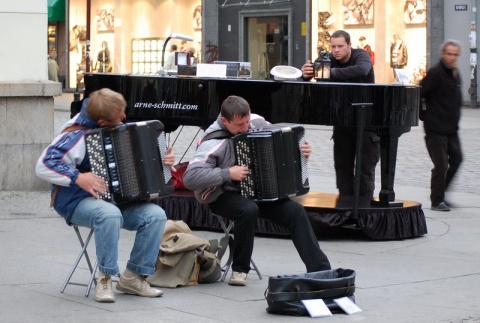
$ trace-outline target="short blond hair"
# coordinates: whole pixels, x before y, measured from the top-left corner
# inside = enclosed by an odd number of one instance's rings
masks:
[[[103,120],[106,121],[110,121],[114,116],[114,112],[122,111],[125,112],[127,104],[123,96],[119,93],[107,88],[103,88],[90,94],[86,109],[87,115],[95,121]]]

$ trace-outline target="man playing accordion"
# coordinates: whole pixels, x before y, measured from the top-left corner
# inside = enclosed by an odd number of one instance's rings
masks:
[[[116,289],[125,293],[148,297],[157,297],[163,294],[161,290],[151,287],[144,277],[154,273],[160,243],[167,219],[164,210],[157,205],[148,201],[134,202],[126,204],[115,205],[99,198],[107,189],[105,180],[91,172],[91,164],[86,152],[85,135],[90,128],[111,127],[119,125],[125,117],[126,102],[122,95],[106,88],[94,92],[85,100],[80,112],[63,126],[60,133],[44,151],[37,162],[36,173],[38,177],[53,184],[52,193],[52,203],[54,208],[65,220],[67,224],[93,228],[98,262],[98,280],[95,298],[96,302],[115,302],[115,297],[112,288],[111,275],[120,276]],[[118,242],[121,228],[137,232],[134,245],[124,272],[119,275],[118,260]],[[164,158],[164,163],[170,166],[174,165],[174,155],[170,146]]]
[[[331,267],[327,257],[321,249],[303,206],[288,198],[281,199],[269,202],[256,202],[241,195],[237,183],[245,180],[250,171],[246,165],[235,165],[235,155],[234,140],[230,138],[206,139],[198,146],[197,150],[184,175],[184,182],[187,188],[194,191],[197,199],[200,203],[207,204],[212,212],[235,222],[234,231],[235,244],[232,267],[232,274],[229,281],[229,285],[245,286],[253,249],[256,222],[258,217],[262,218],[287,228],[290,232],[294,245],[306,267],[307,272],[311,272],[330,269]],[[230,96],[222,103],[221,112],[216,121],[206,130],[205,135],[220,130],[227,130],[232,135],[245,133],[251,129],[259,129],[269,124],[263,117],[251,113],[249,104],[242,97]],[[300,149],[307,159],[310,155],[311,148],[307,141]]]

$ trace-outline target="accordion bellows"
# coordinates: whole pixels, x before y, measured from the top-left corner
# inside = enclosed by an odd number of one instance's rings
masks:
[[[240,182],[240,193],[247,198],[257,201],[273,201],[305,194],[309,191],[308,168],[306,158],[299,148],[305,141],[305,134],[304,127],[300,125],[291,125],[273,124],[260,129],[237,135],[234,138],[236,165],[245,165],[250,169],[250,173],[245,180]]]
[[[109,190],[99,198],[117,204],[152,199],[159,197],[170,195],[174,190],[170,168],[163,164],[163,158],[166,154],[167,149],[163,124],[157,120],[129,123],[107,128],[91,129],[85,136],[87,150],[92,172],[106,181]]]

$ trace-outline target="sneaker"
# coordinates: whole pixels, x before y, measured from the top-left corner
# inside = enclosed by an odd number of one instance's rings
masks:
[[[247,273],[239,272],[232,271],[232,274],[228,284],[230,285],[239,286],[246,286],[247,282]]]
[[[96,286],[95,301],[103,303],[111,303],[115,302],[115,297],[112,288],[112,281],[110,276],[107,275],[103,277],[98,281]]]
[[[118,282],[116,285],[116,289],[120,291],[128,294],[132,294],[144,297],[158,297],[163,295],[163,291],[155,288],[152,288],[143,276],[137,275],[131,278],[127,278],[121,274]]]
[[[451,210],[449,206],[446,204],[444,203],[446,202],[442,202],[437,205],[431,207],[431,210],[440,211],[449,211]]]

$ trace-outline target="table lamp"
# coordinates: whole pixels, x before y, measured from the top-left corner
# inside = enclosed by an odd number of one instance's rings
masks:
[[[165,62],[164,61],[165,51],[168,43],[170,39],[179,39],[189,41],[193,41],[193,38],[189,36],[177,33],[171,33],[167,38],[165,41],[163,46],[161,66],[162,66],[160,72],[159,70],[159,74],[166,74],[165,73],[164,64]]]

